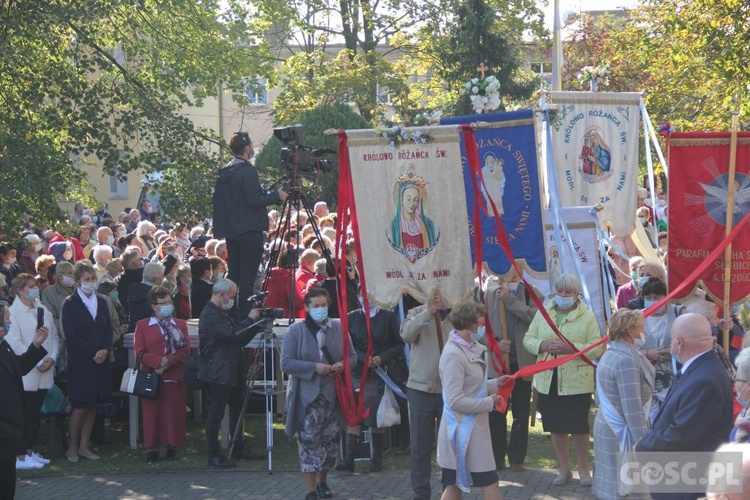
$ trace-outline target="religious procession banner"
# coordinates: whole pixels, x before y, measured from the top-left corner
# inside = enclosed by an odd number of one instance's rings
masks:
[[[498,214],[507,234],[514,257],[518,265],[529,275],[539,276],[547,271],[544,247],[541,186],[539,177],[537,139],[533,110],[478,115],[441,119],[442,124],[460,124],[486,121],[487,127],[478,127],[474,131],[485,187],[481,188],[479,197],[487,212],[480,212],[483,247],[482,252],[484,269],[492,274],[502,276],[510,272],[511,264],[498,243],[495,230],[497,222],[489,201],[493,200],[498,210]],[[472,216],[476,194],[474,190],[462,135],[461,150],[464,182],[470,235],[474,233],[476,226]],[[470,238],[472,262],[476,262],[474,238]]]
[[[376,130],[346,130],[355,208],[358,220],[361,256],[368,292],[380,307],[393,307],[404,293],[408,293],[424,303],[433,291],[438,291],[449,306],[467,299],[472,295],[473,280],[466,206],[461,168],[460,133],[458,127],[431,127]]]
[[[687,278],[691,273],[725,237],[725,230],[728,201],[730,144],[730,133],[672,133],[668,143],[670,166],[668,238],[668,274],[669,288],[673,289]],[[739,133],[738,140],[734,185],[733,222],[735,226],[750,210],[750,133]],[[741,231],[732,243],[731,280],[731,302],[739,302],[750,293],[750,231]],[[703,282],[709,294],[715,299],[724,297],[724,260],[723,255],[697,279]],[[693,286],[688,289],[692,294]]]
[[[605,314],[605,309],[609,304],[604,305],[603,280],[597,232],[597,220],[591,215],[588,207],[567,207],[562,209],[562,219],[567,227],[572,240],[576,259],[578,260],[582,275],[578,276],[581,282],[586,282],[594,312],[601,328],[610,314]],[[548,298],[554,296],[554,283],[558,276],[564,272],[577,274],[575,264],[564,235],[560,235],[562,242],[557,241],[552,224],[546,224],[545,229],[545,235],[547,252],[546,256],[549,272],[546,278],[526,277],[528,281],[536,287]],[[552,222],[553,218],[550,210],[545,210],[545,220]],[[566,245],[566,252],[560,251],[560,245]],[[561,255],[565,255],[565,261],[561,260]]]
[[[629,235],[634,227],[637,191],[640,111],[639,106],[641,98],[640,93],[560,92],[550,92],[551,122],[552,161],[555,167],[556,186],[550,185],[550,196],[559,196],[562,207],[603,205],[603,209],[598,213],[601,226],[608,226],[616,236]]]

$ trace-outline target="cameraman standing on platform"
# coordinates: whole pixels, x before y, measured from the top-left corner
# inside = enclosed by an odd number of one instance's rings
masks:
[[[238,305],[240,318],[247,316],[249,309],[248,297],[253,295],[254,285],[263,254],[264,234],[268,229],[267,205],[286,201],[288,194],[281,188],[276,192],[265,192],[261,187],[256,169],[249,161],[254,155],[253,144],[247,132],[235,132],[229,142],[229,146],[235,157],[219,171],[212,200],[213,204],[213,221],[214,237],[227,240],[228,260],[228,278],[238,284],[239,290]]]

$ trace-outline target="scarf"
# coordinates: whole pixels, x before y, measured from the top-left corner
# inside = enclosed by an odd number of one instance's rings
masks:
[[[168,355],[176,353],[178,349],[186,346],[186,342],[182,333],[172,318],[165,318],[165,319],[157,321],[161,329],[165,348],[164,354]]]

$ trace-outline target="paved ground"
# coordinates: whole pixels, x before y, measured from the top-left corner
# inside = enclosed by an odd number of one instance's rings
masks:
[[[273,473],[240,471],[199,471],[195,472],[176,472],[128,474],[111,473],[102,475],[25,477],[18,485],[17,499],[135,499],[139,500],[162,499],[259,499],[280,500],[304,498],[304,488],[301,474],[292,472],[277,472]],[[337,499],[411,499],[411,492],[408,470],[384,473],[364,474],[331,473],[328,482]],[[536,500],[551,500],[594,499],[590,487],[580,487],[576,478],[563,488],[550,485],[557,472],[544,469],[530,470],[520,473],[500,472],[502,493],[505,499]],[[433,474],[433,497],[438,499],[439,485],[439,473]],[[477,491],[463,497],[469,499],[482,498],[481,492]]]

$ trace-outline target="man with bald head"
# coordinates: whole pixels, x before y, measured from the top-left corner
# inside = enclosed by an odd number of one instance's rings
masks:
[[[671,332],[671,352],[682,364],[653,422],[652,427],[638,442],[635,448],[637,452],[712,452],[729,439],[729,435],[733,425],[732,382],[719,358],[713,349],[713,339],[709,322],[703,315],[688,312],[675,319]],[[702,494],[652,494],[653,499],[698,499]]]

